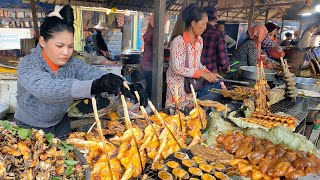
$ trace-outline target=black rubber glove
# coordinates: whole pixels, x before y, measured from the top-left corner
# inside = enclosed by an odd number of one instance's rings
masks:
[[[134,93],[134,91],[137,91],[140,97],[140,106],[142,106],[146,107],[148,105],[148,101],[146,93],[143,87],[140,83],[136,83],[129,85],[130,89],[130,91],[123,87],[122,89],[121,87],[121,91],[123,95],[134,100],[136,101],[134,102],[138,102],[138,101]]]
[[[107,73],[109,74],[104,75],[100,78],[93,81],[91,88],[91,94],[99,94],[104,92],[111,93],[117,95],[118,95],[121,89],[124,88],[123,84],[124,80],[123,78],[119,76],[112,73]]]
[[[77,109],[81,112],[85,114],[93,113],[92,103],[91,99],[86,99],[84,100],[83,100],[76,105]],[[97,105],[97,110],[100,110],[109,106],[110,104],[110,100],[107,98],[102,97],[101,94],[99,94],[95,96]]]

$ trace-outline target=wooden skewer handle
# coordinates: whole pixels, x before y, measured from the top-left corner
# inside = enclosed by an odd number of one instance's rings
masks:
[[[190,88],[193,96],[194,101],[194,105],[196,105],[193,107],[197,108],[197,109],[199,116],[201,127],[202,131],[204,128],[204,126],[202,120],[202,115],[199,107],[198,104],[196,96],[195,91],[192,84],[190,84]]]
[[[131,122],[129,116],[129,114],[126,102],[124,95],[121,95],[121,98],[123,106],[124,111],[125,121],[127,125],[127,129],[131,131],[131,134],[134,141],[138,156],[139,156],[140,164],[140,165],[143,171],[143,169],[144,169],[142,160],[138,145],[138,143],[135,136]]]
[[[138,92],[136,91],[134,91],[136,97],[138,101],[138,104],[140,104],[140,96]]]
[[[108,163],[107,162],[109,172],[111,177],[111,180],[113,180],[113,175],[112,171],[111,166],[109,155],[106,144],[105,138],[102,132],[101,122],[100,122],[98,114],[97,105],[95,97],[92,97],[92,103],[94,114],[95,119],[97,126],[100,139],[102,141],[103,145],[103,150],[106,154],[106,158]]]

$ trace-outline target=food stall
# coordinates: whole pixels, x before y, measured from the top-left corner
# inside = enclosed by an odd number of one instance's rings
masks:
[[[225,90],[211,89],[212,93],[218,94],[216,100],[198,99],[192,87],[192,98],[195,106],[188,112],[181,112],[177,101],[175,114],[169,114],[149,101],[146,108],[125,98],[121,95],[110,99],[112,106],[107,109],[97,109],[96,97],[84,100],[85,104],[92,106],[93,111],[85,115],[89,120],[86,125],[78,125],[70,135],[63,137],[54,137],[50,134],[44,134],[42,130],[26,129],[20,128],[8,121],[0,121],[0,179],[109,179],[113,180],[122,179],[202,179],[206,180],[217,179],[302,179],[309,175],[319,179],[317,175],[320,171],[320,153],[315,144],[303,136],[308,112],[318,106],[320,100],[317,92],[302,91],[298,88],[303,88],[292,73],[286,60],[281,58],[280,68],[281,74],[275,71],[265,69],[263,63],[255,67],[241,67],[243,76],[250,80],[249,86],[233,86]],[[175,94],[175,100],[179,99],[179,94]],[[135,97],[140,100],[138,92]],[[122,55],[131,55],[135,53],[130,53]],[[318,85],[316,80],[313,84]]]

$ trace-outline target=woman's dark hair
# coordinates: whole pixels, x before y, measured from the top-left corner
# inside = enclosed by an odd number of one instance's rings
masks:
[[[58,18],[60,17],[54,16],[50,17],[46,17],[41,25],[40,30],[40,36],[43,36],[44,40],[46,41],[52,38],[53,34],[53,33],[58,32],[68,31],[69,32],[74,33],[74,25],[73,27],[74,19],[73,10],[70,5],[65,5],[59,12],[61,16],[63,19]]]
[[[207,13],[209,22],[216,20],[217,20],[217,15],[216,17],[217,9],[213,6],[207,6],[206,8],[205,6],[203,10]]]
[[[192,4],[188,5],[183,11],[182,14],[183,20],[185,23],[185,28],[189,28],[191,26],[191,22],[194,21],[198,22],[199,21],[202,19],[203,12],[204,13],[206,12],[201,9],[201,8],[194,4]]]
[[[266,29],[267,27],[268,33],[269,33],[273,31],[275,29],[279,30],[281,28],[279,26],[272,22],[269,22],[265,24]]]
[[[288,32],[286,33],[285,34],[286,37],[291,37],[293,34],[289,32]]]

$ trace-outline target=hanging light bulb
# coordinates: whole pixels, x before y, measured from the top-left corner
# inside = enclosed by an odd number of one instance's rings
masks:
[[[318,14],[320,11],[320,1],[315,7],[315,10]]]
[[[297,14],[303,16],[308,16],[312,15],[315,11],[315,10],[312,6],[312,0],[306,0],[305,3],[305,5],[299,10]]]

